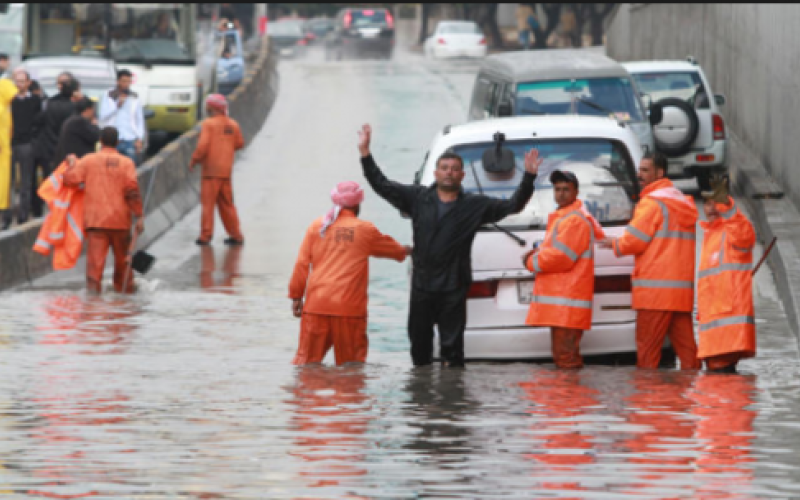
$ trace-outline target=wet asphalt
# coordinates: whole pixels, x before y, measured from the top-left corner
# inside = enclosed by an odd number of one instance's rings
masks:
[[[83,292],[83,262],[75,271],[56,274],[0,295],[0,496],[11,498],[207,498],[230,499],[297,498],[800,498],[800,368],[796,338],[788,328],[768,267],[761,271],[754,286],[758,327],[758,358],[742,362],[738,376],[642,370],[631,367],[590,366],[579,372],[556,371],[552,364],[471,363],[466,370],[412,369],[405,332],[408,292],[407,265],[373,260],[370,282],[370,358],[362,367],[291,366],[299,329],[286,296],[288,279],[306,226],[329,208],[329,191],[337,181],[362,179],[356,146],[356,130],[365,121],[374,125],[374,155],[389,177],[410,183],[435,132],[447,124],[463,122],[477,64],[466,61],[433,63],[414,53],[398,53],[393,61],[328,62],[314,49],[306,59],[280,62],[280,96],[263,130],[240,156],[234,174],[235,195],[246,239],[244,248],[225,247],[219,219],[213,246],[201,249],[192,244],[199,231],[199,210],[195,210],[149,249],[159,260],[132,298],[109,293],[94,299]],[[362,215],[403,243],[410,243],[410,224],[368,189]]]

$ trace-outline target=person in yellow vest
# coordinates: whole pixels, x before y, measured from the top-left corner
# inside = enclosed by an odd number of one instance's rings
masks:
[[[12,171],[11,159],[12,155],[11,143],[13,130],[12,125],[11,103],[18,91],[14,83],[9,79],[0,79],[0,211],[6,210],[10,209],[13,205],[11,198],[13,190],[11,189]]]
[[[706,221],[700,223],[704,233],[698,276],[698,311],[699,333],[698,358],[704,361],[708,371],[735,372],[738,360],[755,356],[756,348],[756,334],[752,287],[752,253],[756,240],[756,234],[752,224],[740,210],[728,193],[727,178],[717,178],[712,192],[703,192]]]

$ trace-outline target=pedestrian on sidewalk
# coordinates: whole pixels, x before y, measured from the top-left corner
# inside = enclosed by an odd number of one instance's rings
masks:
[[[136,93],[131,90],[132,80],[132,74],[129,70],[123,69],[117,72],[117,86],[103,95],[100,102],[99,117],[100,127],[107,127],[112,126],[117,128],[120,137],[118,151],[132,160],[138,165],[143,148],[144,140],[147,129],[145,124],[143,104]]]
[[[386,179],[370,153],[371,127],[365,124],[359,134],[359,148],[364,175],[376,193],[403,213],[410,214],[414,230],[413,270],[408,329],[413,363],[417,366],[432,364],[434,327],[438,325],[443,366],[460,367],[464,366],[464,332],[466,325],[466,305],[467,293],[472,280],[471,259],[471,247],[478,229],[483,225],[497,222],[524,209],[534,192],[534,182],[542,160],[534,149],[525,156],[525,173],[517,189],[510,199],[506,200],[464,192],[461,185],[465,175],[463,159],[455,153],[446,153],[438,158],[435,173],[436,183],[430,187],[402,184]]]
[[[667,160],[663,153],[646,153],[641,160],[638,177],[643,189],[632,219],[621,237],[602,240],[601,247],[613,249],[616,256],[635,255],[635,264],[632,280],[633,309],[637,312],[636,326],[637,368],[658,368],[665,337],[668,336],[679,359],[681,370],[700,369],[693,327],[692,316],[694,301],[695,245],[697,209],[692,199],[680,192],[666,176]]]
[[[516,16],[518,36],[520,46],[524,50],[530,49],[531,45],[531,36],[532,30],[531,19],[535,20],[535,16],[534,11],[529,4],[518,4],[516,12]]]
[[[594,286],[594,242],[606,238],[600,225],[577,198],[579,190],[579,181],[573,172],[555,170],[550,175],[555,201],[559,208],[549,215],[545,239],[539,248],[530,251],[523,258],[524,266],[536,276],[533,295],[526,324],[538,326],[550,326],[553,359],[557,367],[563,369],[576,369],[584,367],[579,348],[583,331],[591,329]]]
[[[193,171],[196,164],[202,164],[201,199],[202,210],[201,217],[201,234],[195,243],[199,245],[209,245],[213,235],[215,206],[219,209],[220,217],[229,236],[224,242],[228,245],[242,245],[245,241],[240,229],[239,217],[234,202],[231,178],[236,151],[244,147],[244,140],[238,123],[228,116],[228,107],[226,98],[219,94],[211,94],[206,99],[207,118],[203,121],[197,146],[192,156],[189,168]]]
[[[705,361],[707,370],[712,371],[735,373],[739,359],[754,357],[756,352],[756,334],[752,287],[752,253],[756,240],[756,234],[752,224],[740,210],[728,193],[727,178],[715,179],[712,192],[703,192],[705,220],[700,223],[704,233],[698,276],[698,286],[699,358]]]
[[[30,91],[31,80],[28,72],[23,69],[17,69],[13,74],[14,83],[17,87],[18,92],[11,105],[13,125],[12,150],[12,173],[19,174],[18,186],[19,192],[19,201],[16,214],[18,223],[23,225],[28,219],[31,208],[31,200],[35,183],[35,154],[32,142],[35,136],[34,121],[42,110],[43,99]],[[12,213],[8,211],[4,218],[4,227],[11,224]],[[16,182],[12,179],[12,184]]]
[[[79,159],[88,154],[96,151],[97,143],[100,138],[100,130],[97,125],[98,121],[95,114],[95,103],[89,97],[84,97],[76,103],[76,114],[71,117],[64,123],[55,154],[55,161],[58,166],[72,153]]]
[[[118,131],[113,127],[106,127],[101,132],[100,140],[102,148],[99,152],[89,154],[74,163],[64,174],[64,186],[75,187],[84,183],[84,225],[86,229],[87,247],[86,280],[89,293],[100,294],[104,265],[109,248],[113,250],[114,260],[113,285],[118,293],[131,293],[135,290],[132,269],[127,265],[131,246],[131,235],[132,217],[136,217],[135,229],[139,235],[144,231],[142,203],[135,166],[132,160],[118,152]],[[123,290],[126,282],[127,289]]]
[[[7,213],[8,215],[7,223],[3,222],[3,230],[7,229],[10,224],[10,212],[13,207],[12,164],[12,147],[11,149],[13,131],[12,114],[11,104],[18,91],[14,84],[11,80],[4,78],[0,80],[0,210],[4,215],[4,219]]]
[[[322,217],[313,222],[306,232],[290,282],[289,291],[293,314],[301,319],[299,346],[292,364],[320,363],[333,345],[337,366],[349,362],[365,362],[368,350],[367,325],[367,314],[369,271],[369,257],[388,258],[403,262],[412,249],[403,246],[390,237],[382,234],[372,223],[358,218],[365,193],[356,182],[341,182],[332,190],[331,196],[334,206]]]

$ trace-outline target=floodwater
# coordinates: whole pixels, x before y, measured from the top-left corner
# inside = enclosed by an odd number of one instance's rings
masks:
[[[430,63],[413,54],[402,54],[393,62],[326,63],[313,54],[307,61],[281,62],[281,95],[271,118],[236,166],[235,189],[247,243],[243,248],[224,248],[219,227],[213,248],[195,248],[199,214],[195,211],[149,249],[160,260],[134,298],[109,293],[96,299],[83,293],[82,262],[77,271],[51,276],[0,297],[0,496],[15,498],[191,498],[224,499],[307,498],[709,498],[800,498],[800,371],[796,339],[789,329],[767,269],[756,285],[760,356],[741,364],[741,375],[716,375],[595,366],[576,372],[556,371],[551,364],[474,363],[465,369],[411,368],[405,331],[408,289],[406,265],[376,260],[371,268],[370,359],[364,367],[291,366],[299,327],[285,295],[289,274],[306,226],[329,207],[328,191],[336,181],[361,178],[355,147],[356,128],[366,120],[375,126],[375,156],[393,179],[410,182],[434,133],[447,123],[462,122],[475,63]],[[410,224],[369,191],[362,215],[402,242],[410,241]]]

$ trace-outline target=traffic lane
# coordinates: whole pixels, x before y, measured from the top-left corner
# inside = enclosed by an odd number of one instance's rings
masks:
[[[160,260],[136,297],[86,298],[77,272],[76,290],[54,286],[1,296],[0,397],[6,438],[0,452],[5,484],[17,492],[122,496],[182,494],[240,498],[376,496],[407,498],[423,496],[496,497],[623,495],[639,498],[688,497],[786,497],[797,491],[798,443],[792,418],[797,412],[797,351],[765,268],[756,280],[760,357],[742,362],[742,376],[711,376],[667,371],[643,372],[630,368],[589,367],[580,372],[558,372],[550,365],[474,363],[464,370],[411,369],[404,326],[407,312],[407,266],[376,260],[371,267],[370,360],[364,368],[305,367],[294,370],[289,364],[296,347],[298,323],[291,315],[285,287],[306,225],[330,207],[329,188],[342,179],[361,180],[354,135],[363,120],[374,123],[376,156],[391,178],[411,180],[436,129],[463,116],[456,99],[414,58],[399,68],[393,63],[281,63],[282,91],[273,115],[237,164],[234,181],[247,243],[242,249],[222,247],[219,220],[215,246],[195,248],[200,212],[194,211],[149,250]],[[410,240],[410,225],[368,188],[363,216],[404,242]]]

